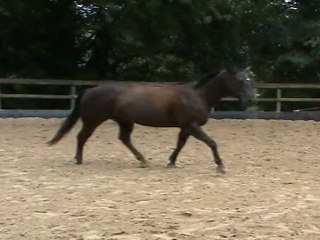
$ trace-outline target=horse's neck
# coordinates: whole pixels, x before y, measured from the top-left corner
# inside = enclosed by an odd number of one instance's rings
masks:
[[[213,106],[224,96],[223,85],[223,80],[222,76],[219,76],[209,81],[203,85],[195,89],[200,97],[206,105],[206,106],[209,112]]]

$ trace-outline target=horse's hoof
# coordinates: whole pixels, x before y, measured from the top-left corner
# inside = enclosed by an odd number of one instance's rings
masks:
[[[218,167],[217,165],[216,171],[217,169],[217,173],[222,174],[226,174],[226,171],[224,166],[223,165],[219,165]]]
[[[146,162],[141,162],[140,165],[141,168],[146,168],[150,165]]]
[[[173,163],[168,163],[167,166],[167,168],[176,168],[176,165]]]
[[[75,158],[77,166],[78,165],[80,165],[84,162],[80,159]]]

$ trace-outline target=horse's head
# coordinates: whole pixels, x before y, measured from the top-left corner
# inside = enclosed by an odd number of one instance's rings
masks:
[[[226,74],[225,83],[228,93],[232,96],[238,98],[244,108],[246,106],[249,104],[252,104],[256,102],[256,95],[255,90],[253,84],[252,76],[253,74],[250,69],[250,67],[248,67],[242,70],[238,71],[237,71],[233,69],[226,69]]]

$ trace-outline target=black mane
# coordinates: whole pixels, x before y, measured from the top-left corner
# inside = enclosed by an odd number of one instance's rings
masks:
[[[217,72],[212,73],[201,79],[197,82],[196,81],[195,87],[200,87],[202,86],[217,76],[220,72],[221,71],[217,71]]]

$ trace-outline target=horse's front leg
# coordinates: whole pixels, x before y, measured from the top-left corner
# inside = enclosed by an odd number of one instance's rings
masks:
[[[223,162],[218,151],[217,143],[206,134],[201,127],[196,124],[191,124],[189,128],[189,133],[193,136],[199,140],[200,140],[207,144],[211,149],[214,157],[214,160],[217,165],[217,172],[225,174],[224,173],[226,172],[225,169]]]

